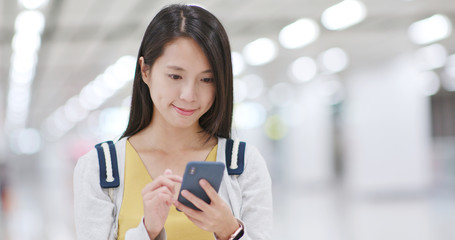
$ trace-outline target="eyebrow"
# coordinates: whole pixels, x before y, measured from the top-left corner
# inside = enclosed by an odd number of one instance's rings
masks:
[[[179,71],[185,71],[185,69],[181,67],[174,65],[168,65],[167,68]],[[203,73],[212,73],[214,72],[210,69],[207,69],[207,70],[200,72]]]

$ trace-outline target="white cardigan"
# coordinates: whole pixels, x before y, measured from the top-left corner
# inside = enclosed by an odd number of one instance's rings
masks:
[[[117,239],[118,227],[118,217],[123,198],[126,137],[115,143],[118,160],[120,184],[114,191],[115,204],[111,201],[107,190],[100,187],[98,156],[95,148],[79,159],[74,170],[74,211],[77,239],[81,240],[104,239],[112,240]],[[245,151],[245,166],[244,171],[240,176],[234,175],[229,176],[226,170],[218,193],[230,206],[234,216],[244,224],[245,233],[241,240],[248,240],[271,239],[273,218],[271,180],[265,161],[256,148],[247,143]],[[133,239],[138,240],[145,239],[150,240],[142,220],[137,227],[127,231],[125,239],[129,240]],[[226,139],[219,137],[216,161],[225,163],[225,149]],[[166,239],[166,234],[163,230],[158,239]]]

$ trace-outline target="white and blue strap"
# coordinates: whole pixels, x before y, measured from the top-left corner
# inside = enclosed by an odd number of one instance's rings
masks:
[[[244,169],[244,159],[246,143],[238,140],[227,139],[226,142],[226,147],[225,151],[226,163],[227,170],[229,175],[239,175],[243,173]]]
[[[118,187],[120,182],[119,179],[117,156],[115,148],[113,141],[107,141],[98,144],[94,147],[97,149],[100,172],[100,184],[102,188],[114,188]]]
[[[94,145],[97,151],[100,171],[100,186],[107,189],[112,190],[120,185],[117,156],[115,148],[115,144],[111,141],[107,141]],[[226,142],[225,154],[227,170],[229,175],[239,175],[243,173],[244,169],[245,160],[244,159],[246,143],[238,140],[227,139]],[[113,191],[108,191],[111,198],[113,198]]]

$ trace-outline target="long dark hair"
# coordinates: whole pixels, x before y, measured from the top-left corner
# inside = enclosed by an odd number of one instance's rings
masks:
[[[215,16],[201,7],[188,5],[174,4],[163,8],[154,18],[148,26],[146,30],[139,50],[133,86],[132,100],[128,125],[122,137],[128,137],[137,133],[149,125],[151,121],[153,113],[153,104],[148,86],[144,82],[141,75],[141,69],[139,63],[139,57],[144,57],[144,63],[152,67],[155,62],[162,54],[167,44],[180,37],[189,37],[196,41],[205,54],[211,66],[213,72],[216,91],[214,103],[211,107],[199,120],[200,126],[211,136],[216,136],[229,138],[232,122],[233,100],[233,82],[232,67],[230,45],[225,29]]]

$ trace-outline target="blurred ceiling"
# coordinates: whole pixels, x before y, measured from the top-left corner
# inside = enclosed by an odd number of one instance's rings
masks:
[[[67,101],[71,97],[78,94],[82,88],[123,55],[136,55],[145,28],[159,9],[172,2],[161,0],[72,0],[49,0],[46,6],[40,9],[45,17],[45,28],[42,35],[35,78],[32,86],[30,110],[27,120],[27,127],[39,129],[46,117]],[[260,73],[264,78],[268,87],[275,82],[286,80],[287,65],[300,56],[316,57],[320,52],[332,47],[342,47],[349,55],[351,64],[348,70],[389,60],[402,53],[411,52],[420,47],[409,40],[407,30],[412,23],[439,13],[446,14],[455,25],[455,6],[453,0],[364,0],[368,13],[366,20],[343,31],[328,31],[321,26],[321,33],[318,40],[305,47],[291,50],[280,47],[277,59],[263,66],[250,67],[245,71]],[[191,1],[203,6],[216,15],[225,26],[230,37],[233,51],[242,52],[242,48],[248,43],[260,37],[268,37],[278,43],[278,34],[283,27],[301,18],[312,18],[320,24],[321,13],[329,7],[339,2],[339,0],[290,0],[270,1],[266,0],[230,1],[213,0],[209,1]],[[16,0],[0,0],[0,123],[3,129],[5,114],[11,54],[12,52],[11,42],[14,35],[15,18],[23,8]],[[453,32],[450,37],[440,41],[450,53],[455,53],[455,41]],[[118,94],[124,97],[130,93],[130,88],[126,87]],[[121,97],[104,104],[118,105]]]

